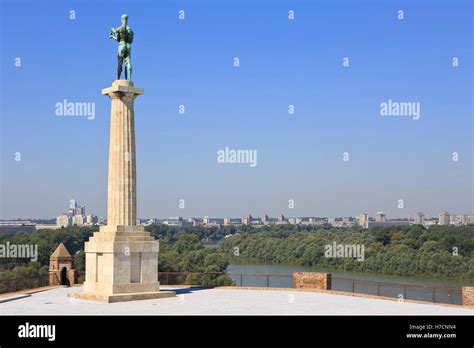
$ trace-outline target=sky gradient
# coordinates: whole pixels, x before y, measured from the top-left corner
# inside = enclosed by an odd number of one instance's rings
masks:
[[[473,36],[473,10],[471,1],[263,1],[47,1],[1,0],[1,187],[0,218],[53,217],[67,210],[70,198],[86,205],[88,212],[105,217],[106,207],[110,100],[99,93],[115,79],[117,43],[108,39],[108,28],[120,26],[120,14],[127,13],[136,38],[132,46],[133,82],[146,92],[135,100],[138,202],[138,217],[198,216],[237,217],[250,213],[255,216],[284,214],[291,216],[344,216],[385,211],[389,217],[405,217],[418,211],[437,216],[442,209],[452,213],[473,213]],[[421,103],[421,119],[379,116],[380,103],[389,100]],[[216,152],[225,148],[258,150],[258,166],[218,164]],[[95,103],[96,118],[55,116],[55,103],[65,101]],[[181,8],[187,13],[184,22],[177,18]],[[180,103],[187,107],[184,116],[177,113]],[[405,20],[397,20],[397,10],[404,10]],[[240,68],[233,67],[233,57],[240,57]],[[288,115],[288,104],[295,105],[295,115]],[[295,10],[295,20],[288,20],[288,10]],[[452,57],[459,57],[459,67],[452,67]],[[350,67],[343,67],[342,58],[349,57]],[[452,162],[453,152],[459,152],[459,162]],[[76,11],[76,20],[69,19],[69,10]],[[185,209],[178,208],[179,199],[185,199]],[[21,67],[15,67],[15,57],[21,57]],[[289,198],[295,200],[294,210],[288,207]],[[397,208],[399,198],[404,200],[404,209]],[[15,161],[15,152],[21,152],[21,161]],[[343,152],[349,152],[349,161],[343,161]]]

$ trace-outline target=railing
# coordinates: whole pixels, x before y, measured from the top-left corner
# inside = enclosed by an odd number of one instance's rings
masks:
[[[396,298],[400,300],[415,300],[438,303],[458,304],[462,304],[461,293],[461,288],[402,284],[337,277],[331,276],[331,290]],[[198,273],[162,272],[159,275],[160,283],[164,285],[190,285],[201,286],[199,285],[213,286],[220,283],[215,279],[227,276],[232,280],[233,285],[249,287],[258,287],[293,288],[293,274],[259,274],[223,273],[212,274]],[[205,276],[214,281],[208,281],[204,283],[200,281]]]
[[[158,279],[160,284],[169,285],[178,285],[201,286],[207,286],[211,287],[218,286],[234,285],[233,281],[230,279],[226,273],[203,273],[181,272],[158,272]]]
[[[356,279],[337,277],[332,276],[331,281],[332,283],[331,290],[346,291],[354,293],[358,293],[372,295],[397,298],[400,300],[417,300],[437,303],[462,304],[461,288],[445,287],[439,286],[402,284]]]
[[[47,274],[45,275],[34,276],[27,278],[14,278],[0,279],[0,294],[5,293],[15,292],[17,291],[35,288],[47,286],[49,285],[49,275]]]
[[[228,276],[234,281],[237,286],[258,287],[272,287],[289,288],[293,288],[293,274],[235,274],[229,273]]]
[[[414,285],[382,282],[331,276],[331,290],[396,298],[403,300],[417,300],[437,303],[462,304],[461,288]],[[158,272],[159,282],[163,285],[181,285],[210,287],[231,285],[245,287],[293,288],[293,274],[254,274],[232,273],[202,273],[180,272]],[[11,279],[0,279],[0,294],[45,286],[49,285],[49,274],[27,278]],[[79,283],[83,282],[84,272],[79,272]]]

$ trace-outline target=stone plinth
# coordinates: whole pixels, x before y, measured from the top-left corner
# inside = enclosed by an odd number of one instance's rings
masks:
[[[108,207],[107,226],[101,226],[100,231],[95,233],[85,244],[86,262],[86,276],[83,293],[72,293],[71,297],[83,299],[91,299],[106,302],[111,302],[168,297],[176,295],[173,291],[159,292],[158,271],[158,262],[159,242],[152,237],[142,226],[136,225],[136,161],[134,119],[134,101],[137,96],[143,94],[143,89],[135,88],[131,81],[123,80],[115,80],[111,87],[102,90],[102,94],[111,97],[111,115],[109,157],[108,188]]]
[[[294,284],[294,288],[305,288],[309,289],[330,290],[331,288],[331,274],[326,273],[308,272],[293,272]]]
[[[106,295],[102,295],[98,293],[89,293],[83,292],[73,293],[69,293],[68,296],[77,299],[98,301],[107,303],[111,303],[129,301],[146,300],[164,298],[175,297],[176,295],[175,291],[157,291],[153,292],[146,292],[136,293],[120,294]]]
[[[158,281],[158,262],[159,242],[146,231],[143,226],[137,226],[101,226],[100,231],[95,233],[85,244],[86,262],[86,276],[83,293],[72,293],[71,297],[82,299],[89,299],[106,302],[112,302],[159,298],[175,296],[175,291],[160,291],[160,285]]]

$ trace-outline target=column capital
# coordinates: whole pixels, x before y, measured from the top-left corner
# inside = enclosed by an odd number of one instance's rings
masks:
[[[125,96],[129,97],[133,99],[140,95],[144,93],[144,88],[135,88],[132,81],[124,80],[116,80],[112,82],[112,86],[102,89],[102,95],[108,95],[112,99],[120,98]]]

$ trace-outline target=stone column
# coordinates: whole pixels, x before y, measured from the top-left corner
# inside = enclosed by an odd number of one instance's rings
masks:
[[[159,298],[175,296],[175,291],[160,291],[158,279],[158,263],[159,241],[145,231],[143,225],[136,225],[136,164],[134,114],[134,99],[139,95],[143,94],[143,89],[135,88],[131,81],[123,80],[115,80],[110,87],[102,90],[102,94],[111,97],[111,114],[108,179],[108,220],[106,226],[100,226],[100,230],[93,235],[85,244],[86,262],[86,275],[84,285],[84,292],[69,293],[68,296],[80,299],[89,299],[107,302],[112,302]]]
[[[134,114],[134,101],[137,96],[143,94],[143,89],[139,88],[134,88],[133,82],[126,80],[115,80],[111,87],[102,90],[102,94],[110,96],[111,102],[111,113],[110,134],[108,180],[108,203],[107,226],[127,226],[136,225],[136,162],[135,139]]]

